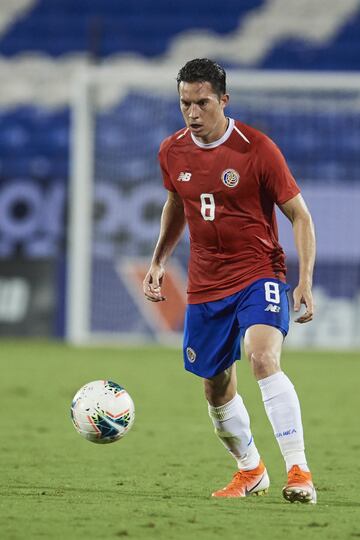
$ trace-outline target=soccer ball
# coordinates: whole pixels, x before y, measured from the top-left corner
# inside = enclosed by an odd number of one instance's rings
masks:
[[[71,416],[73,424],[78,433],[89,441],[102,444],[114,442],[125,436],[132,426],[135,419],[135,411],[134,404],[132,399],[125,389],[118,384],[108,380],[98,380],[89,383],[80,388],[74,397],[71,406]]]

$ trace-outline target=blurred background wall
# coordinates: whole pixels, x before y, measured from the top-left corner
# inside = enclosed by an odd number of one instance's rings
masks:
[[[156,157],[159,141],[182,125],[177,106],[175,82],[172,96],[161,100],[146,92],[146,80],[154,69],[173,81],[180,66],[190,58],[207,56],[219,61],[230,70],[242,70],[291,71],[318,73],[336,72],[344,77],[344,88],[349,73],[360,71],[360,0],[284,0],[204,1],[140,0],[133,2],[110,0],[1,0],[0,13],[0,335],[64,336],[66,326],[67,218],[72,136],[72,102],[77,80],[87,69],[104,70],[108,77],[129,79],[137,89],[114,101],[100,114],[95,131],[97,160],[95,174],[99,181],[95,196],[93,276],[89,327],[109,334],[129,333],[153,340],[165,330],[181,331],[181,316],[174,316],[175,305],[157,317],[141,305],[137,292],[144,267],[128,257],[149,256],[157,233],[159,211],[164,198]],[[360,327],[360,245],[359,238],[360,170],[360,99],[355,91],[345,98],[339,93],[328,95],[329,110],[317,95],[310,106],[308,98],[267,107],[265,99],[253,115],[251,96],[235,99],[231,114],[246,122],[254,123],[275,139],[309,200],[319,232],[319,260],[314,282],[321,315],[320,323],[306,330],[307,338],[294,338],[294,345],[355,346]],[[188,248],[186,238],[180,247],[169,285],[177,306],[183,308],[181,292]],[[289,279],[296,282],[296,262],[291,240],[283,238],[289,249]]]

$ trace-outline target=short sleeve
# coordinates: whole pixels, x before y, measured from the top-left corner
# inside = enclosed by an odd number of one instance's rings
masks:
[[[283,204],[300,193],[300,189],[295,179],[290,171],[285,159],[282,153],[273,141],[266,137],[259,146],[258,151],[258,160],[260,180],[267,192],[275,203],[279,205]]]
[[[164,187],[169,191],[175,192],[176,190],[171,180],[167,165],[166,155],[167,153],[163,143],[160,147],[159,153],[158,154],[158,158],[162,174]]]

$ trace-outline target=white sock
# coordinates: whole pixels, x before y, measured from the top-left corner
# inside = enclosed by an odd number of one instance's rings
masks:
[[[239,469],[246,470],[254,469],[259,465],[260,457],[253,439],[250,428],[250,418],[240,395],[236,394],[234,398],[229,402],[219,407],[215,407],[208,404],[208,411],[214,425],[216,434],[220,440],[237,462]]]
[[[308,471],[304,448],[304,441],[300,405],[297,394],[292,383],[284,372],[280,371],[270,376],[258,381],[267,415],[271,423],[273,430],[286,464],[288,472],[293,465],[299,465],[302,470]]]

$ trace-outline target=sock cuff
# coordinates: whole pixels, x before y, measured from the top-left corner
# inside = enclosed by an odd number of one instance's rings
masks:
[[[282,371],[276,373],[258,381],[259,386],[262,394],[263,401],[266,401],[275,397],[280,394],[284,393],[294,388],[293,384],[284,372]]]
[[[214,419],[221,421],[227,420],[231,418],[237,414],[239,404],[243,406],[243,401],[240,395],[236,394],[232,400],[225,404],[221,406],[217,407],[211,406],[213,405],[208,404],[208,408],[209,416]]]

